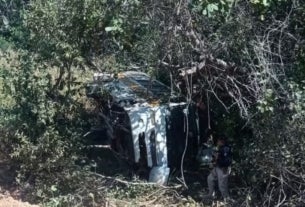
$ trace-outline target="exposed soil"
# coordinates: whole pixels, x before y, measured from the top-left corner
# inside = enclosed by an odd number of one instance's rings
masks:
[[[16,199],[11,196],[0,195],[0,197],[3,197],[1,198],[0,199],[0,207],[38,207],[38,205],[32,205],[27,202],[22,202],[24,201],[18,200]]]

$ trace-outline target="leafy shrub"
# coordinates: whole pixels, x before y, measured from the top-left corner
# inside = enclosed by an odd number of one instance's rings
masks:
[[[246,140],[241,153],[244,158],[241,164],[246,179],[249,186],[253,188],[252,200],[255,204],[259,203],[263,206],[301,206],[305,204],[303,198],[305,190],[304,179],[303,175],[305,163],[304,159],[305,135],[304,130],[305,126],[304,123],[305,119],[304,112],[304,100],[305,96],[303,87],[293,83],[287,85],[288,91],[284,100],[263,101],[264,108],[271,108],[274,110],[264,110],[253,120],[252,125],[254,136],[251,140]],[[266,98],[270,99],[270,95]]]
[[[64,92],[52,91],[52,78],[51,74],[52,68],[34,61],[30,54],[25,52],[19,52],[16,66],[9,65],[1,69],[6,78],[3,81],[3,93],[10,97],[12,101],[12,105],[2,112],[4,119],[1,124],[2,131],[1,141],[2,145],[7,146],[6,152],[9,153],[12,160],[18,167],[17,183],[28,193],[32,199],[44,200],[67,193],[79,185],[82,169],[74,163],[82,158],[82,146],[81,139],[84,129],[88,128],[88,124],[82,108],[83,104],[76,100],[80,99],[75,94],[80,91],[80,88],[71,88],[70,96],[65,96]],[[11,65],[14,61],[9,58]]]

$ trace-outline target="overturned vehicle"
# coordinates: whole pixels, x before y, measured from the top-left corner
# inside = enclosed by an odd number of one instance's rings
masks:
[[[91,133],[98,132],[100,139],[103,144],[110,144],[111,148],[137,165],[149,169],[148,177],[149,181],[164,184],[167,182],[171,169],[179,169],[182,160],[194,160],[198,154],[200,142],[199,125],[199,121],[197,111],[195,104],[187,103],[183,96],[175,95],[171,89],[157,80],[153,80],[145,73],[133,71],[129,71],[120,73],[116,75],[99,73],[95,74],[92,83],[88,84],[87,91],[87,96],[93,98],[96,102],[99,110],[97,114],[100,120],[98,126],[92,127]]]

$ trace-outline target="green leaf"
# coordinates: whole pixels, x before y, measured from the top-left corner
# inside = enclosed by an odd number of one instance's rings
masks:
[[[203,15],[207,15],[208,13],[206,9],[205,8],[202,12]]]
[[[105,31],[108,32],[117,30],[116,29],[116,27],[105,27]]]
[[[8,25],[9,27],[9,20],[5,17],[7,16],[2,15],[3,24],[7,27]]]
[[[51,186],[51,191],[55,192],[56,190],[57,192],[57,187],[54,185]]]
[[[94,199],[94,194],[93,193],[89,193],[88,196],[93,199]]]
[[[264,2],[262,2],[264,6],[269,6],[269,1],[265,0],[262,1]]]
[[[264,15],[260,15],[260,20],[263,21],[265,20],[265,16]]]
[[[218,5],[213,3],[212,4],[208,4],[207,7],[208,12],[218,11]]]

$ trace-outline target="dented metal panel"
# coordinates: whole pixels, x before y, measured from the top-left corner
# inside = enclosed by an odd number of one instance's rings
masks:
[[[152,150],[151,145],[153,144],[155,145],[156,161],[156,165],[160,166],[168,164],[167,158],[166,135],[166,117],[169,113],[167,107],[165,106],[149,107],[151,106],[138,106],[131,108],[125,108],[128,113],[131,123],[132,134],[134,146],[134,152],[135,162],[139,162],[140,157],[139,146],[139,135],[144,132],[145,136],[145,141],[147,149],[148,166],[152,168],[153,164],[152,157],[154,156]],[[155,143],[151,143],[151,136],[155,136]]]

